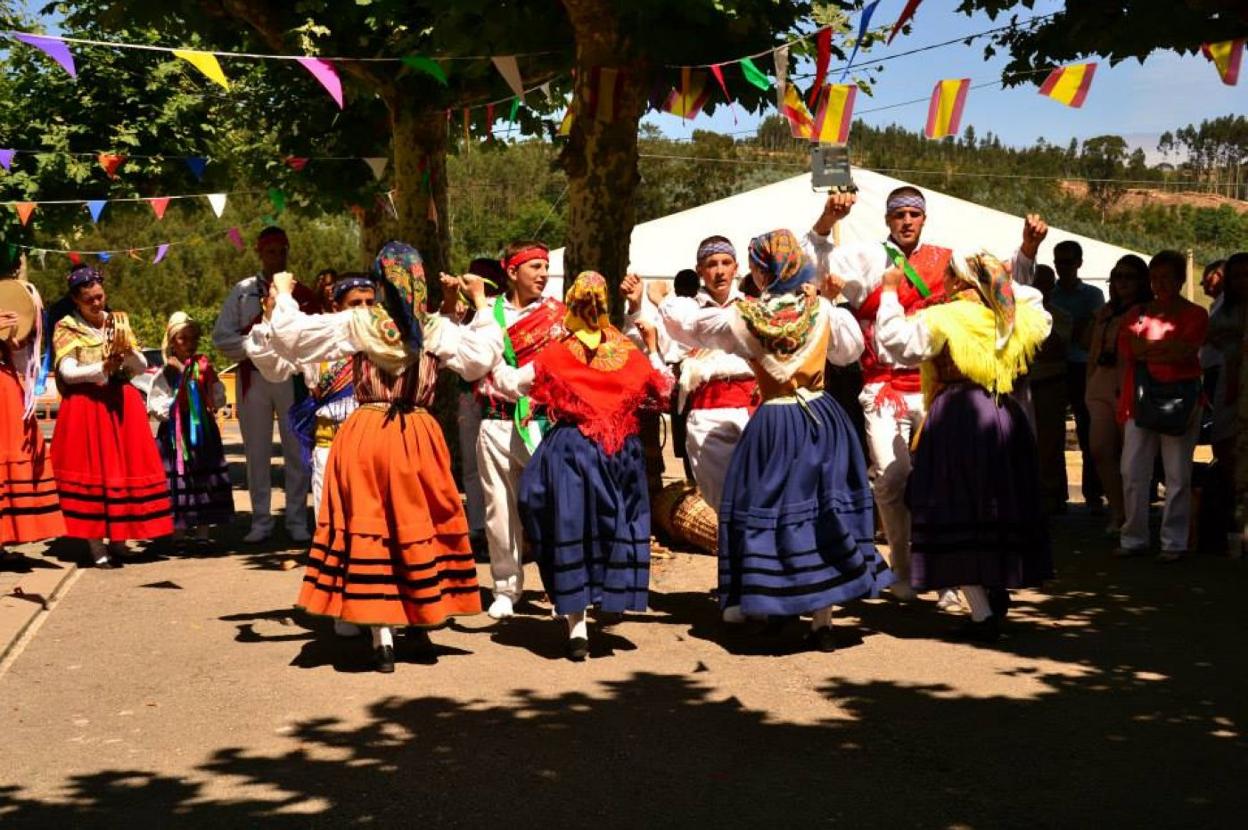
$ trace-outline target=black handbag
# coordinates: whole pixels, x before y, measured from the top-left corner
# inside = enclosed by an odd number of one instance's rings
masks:
[[[1162,382],[1154,379],[1143,360],[1135,363],[1134,394],[1134,419],[1137,427],[1154,431],[1164,435],[1181,436],[1187,432],[1192,422],[1192,415],[1201,396],[1202,384],[1199,378],[1169,382]]]

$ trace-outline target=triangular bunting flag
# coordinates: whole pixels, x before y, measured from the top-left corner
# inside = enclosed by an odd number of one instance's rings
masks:
[[[707,83],[707,76],[705,72],[691,70],[684,66],[681,70],[681,82],[680,89],[671,92],[662,106],[662,110],[686,119],[694,117],[699,114],[709,99],[710,93]]]
[[[111,258],[111,253],[104,251],[102,251],[97,254],[98,259],[102,262],[105,263],[109,262]]]
[[[781,111],[789,122],[792,136],[798,138],[811,138],[813,134],[813,119],[810,113],[794,85],[786,83],[785,88],[783,105]]]
[[[891,44],[893,39],[907,22],[912,18],[916,11],[922,0],[907,0],[907,3],[897,20],[887,40],[887,44]]]
[[[198,69],[204,76],[228,90],[230,85],[222,70],[216,57],[213,53],[190,50],[181,50],[173,50],[174,55],[190,63]]]
[[[487,103],[486,108],[486,117],[487,135],[492,138],[492,132],[495,119],[495,107],[494,103]]]
[[[1207,59],[1213,62],[1223,83],[1232,86],[1237,84],[1245,47],[1246,39],[1241,38],[1217,43],[1206,43],[1202,45],[1202,52]]]
[[[566,137],[570,135],[574,119],[573,110],[569,107],[565,112],[557,131],[557,136]]]
[[[81,265],[83,261],[81,255],[75,251],[71,251],[66,254],[74,266]]]
[[[1062,67],[1053,70],[1039,89],[1040,93],[1072,108],[1079,108],[1085,102],[1097,65],[1093,62]]]
[[[15,209],[21,224],[25,227],[36,207],[36,203],[30,202],[20,202],[15,204]]]
[[[745,58],[738,62],[746,81],[764,92],[771,88],[771,83],[767,76],[753,62],[750,58]]]
[[[438,224],[438,215],[436,201],[432,198],[427,199],[427,220],[432,223],[436,227]]]
[[[158,220],[163,220],[167,208],[170,201],[170,197],[155,197],[148,200]]]
[[[245,248],[245,244],[240,231],[239,227],[231,227],[227,234],[229,240],[238,251],[242,252]]]
[[[267,190],[267,195],[274,208],[274,216],[280,215],[285,210],[286,204],[286,198],[284,192],[278,188],[272,187]]]
[[[142,261],[142,259],[137,250],[137,249],[132,248],[127,250],[127,256],[134,260],[138,261]]]
[[[857,37],[849,58],[843,71],[840,80],[843,83],[847,77],[859,50],[864,40],[872,17],[881,0],[874,0],[863,9],[860,21]]]
[[[188,167],[197,180],[202,180],[206,168],[207,160],[202,157],[189,157],[185,160]]]
[[[726,99],[729,103],[732,112],[734,123],[737,123],[737,119],[736,112],[723,75],[721,64],[716,64],[711,66],[711,72],[716,79]]]
[[[302,57],[297,59],[322,85],[334,100],[339,109],[343,109],[343,97],[341,81],[337,72],[332,64],[319,58],[307,57]]]
[[[448,83],[447,75],[439,63],[427,57],[420,55],[410,55],[403,58],[402,62],[405,66],[428,75],[445,87]]]
[[[98,222],[100,216],[106,204],[106,200],[88,200],[87,205],[88,209],[94,223]]]
[[[787,95],[787,77],[789,54],[789,46],[784,46],[773,51],[773,57],[776,73],[777,107],[783,112]]]
[[[0,167],[3,167],[6,171],[11,169],[11,165],[16,152],[15,150],[9,149],[0,149]]]
[[[155,256],[152,261],[152,264],[156,264],[162,261],[170,247],[168,243],[162,243],[157,247]]]
[[[815,81],[810,93],[810,104],[814,106],[823,87],[831,55],[831,38],[832,32],[831,27],[825,27],[819,31],[816,40],[817,47],[816,74]]]
[[[101,153],[98,156],[98,162],[107,175],[111,179],[115,179],[117,170],[125,162],[125,156],[117,154]]]
[[[492,62],[509,87],[518,98],[523,100],[524,96],[523,84],[516,57],[512,56],[492,56]]]
[[[929,111],[924,134],[930,139],[940,139],[957,133],[960,128],[960,121],[971,79],[950,79],[938,81],[935,85],[929,107]]]
[[[10,32],[12,36],[18,40],[42,51],[50,57],[57,63],[72,77],[76,78],[76,70],[73,58],[67,45],[61,40],[56,38]]]
[[[858,87],[853,84],[828,84],[814,121],[813,139],[822,143],[845,144],[848,140],[855,97]]]
[[[519,97],[511,99],[512,101],[508,116],[508,121],[512,124],[516,123],[521,103],[521,99]]]
[[[381,180],[384,175],[388,162],[387,157],[367,157],[363,159],[373,173],[375,180]]]
[[[206,198],[209,202],[216,216],[219,218],[221,217],[225,207],[227,199],[227,194],[223,193],[215,193],[213,194],[207,194]]]
[[[307,164],[309,160],[307,157],[300,157],[290,156],[285,159],[285,164],[296,172],[301,172]]]

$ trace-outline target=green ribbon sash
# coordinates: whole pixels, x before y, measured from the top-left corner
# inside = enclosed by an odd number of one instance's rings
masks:
[[[516,403],[513,416],[514,423],[527,449],[532,453],[540,440],[541,430],[539,419],[531,419],[531,402],[529,396],[521,396]],[[496,300],[493,311],[496,322],[503,331],[503,356],[507,365],[513,368],[518,368],[515,350],[509,334],[504,312],[504,298],[501,294]]]
[[[901,268],[907,278],[924,299],[931,297],[932,291],[919,274],[915,270],[903,253],[886,242],[883,245],[887,255],[895,267]]]

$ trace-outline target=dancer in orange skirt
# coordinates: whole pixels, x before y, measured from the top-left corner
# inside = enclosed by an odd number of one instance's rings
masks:
[[[447,318],[426,313],[427,290],[420,253],[406,244],[391,241],[383,247],[372,267],[383,299],[380,305],[320,315],[302,314],[290,294],[294,276],[284,272],[274,276],[273,285],[277,295],[269,326],[253,329],[253,338],[268,337],[273,351],[294,362],[330,361],[354,354],[354,390],[360,406],[344,423],[333,442],[325,473],[324,495],[298,605],[312,613],[372,628],[376,668],[384,673],[394,671],[393,627],[431,628],[453,616],[481,613],[479,590],[466,521],[442,431],[427,409],[432,404],[438,367],[449,368],[472,382],[482,377],[502,359],[502,333],[487,313],[478,314],[470,326],[459,326]],[[469,275],[450,281],[449,290],[466,290],[478,311],[487,307],[481,278]],[[422,629],[415,636],[427,645],[427,636]]]
[[[127,539],[152,539],[174,532],[169,486],[141,396],[129,379],[146,368],[146,360],[132,340],[123,349],[110,342],[103,275],[85,264],[70,271],[67,286],[76,311],[57,322],[54,332],[54,362],[58,387],[63,399],[53,436],[52,457],[68,535],[88,540],[93,566],[104,568],[121,566]]]
[[[19,284],[33,302],[36,314],[34,332],[24,343],[12,337],[0,341],[0,563],[21,557],[5,549],[5,545],[32,542],[65,535],[65,527],[60,508],[51,464],[47,457],[43,438],[34,415],[34,382],[41,352],[42,328],[42,306],[38,292],[24,281]],[[0,280],[16,280],[21,264],[19,250],[13,243],[0,239]],[[11,330],[17,323],[17,312],[0,310],[0,331]]]

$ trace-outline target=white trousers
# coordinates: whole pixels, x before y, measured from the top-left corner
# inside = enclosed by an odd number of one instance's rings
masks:
[[[735,448],[750,417],[750,411],[744,407],[732,408],[694,409],[689,412],[687,420],[686,450],[695,481],[703,499],[718,513],[728,467]]]
[[[1160,450],[1165,476],[1165,502],[1160,535],[1162,551],[1187,551],[1188,544],[1191,503],[1191,480],[1194,450],[1199,436],[1200,421],[1196,418],[1183,436],[1169,436],[1137,427],[1132,418],[1125,425],[1121,470],[1123,485],[1125,522],[1121,530],[1120,543],[1121,547],[1138,549],[1148,547],[1150,542],[1149,521],[1149,494],[1154,461]]]
[[[287,414],[293,402],[294,390],[291,381],[273,383],[266,380],[257,372],[253,370],[246,396],[242,396],[242,379],[240,374],[236,387],[239,403],[239,420],[247,465],[247,482],[252,508],[252,528],[272,529],[271,494],[272,430],[275,415],[278,421],[283,454],[286,498],[285,521],[287,528],[307,532],[307,500],[311,472],[304,465],[298,441],[289,428]]]
[[[876,505],[890,549],[890,566],[900,582],[908,586],[910,577],[910,514],[904,503],[905,488],[911,469],[910,440],[920,426],[924,413],[922,393],[903,394],[906,410],[898,415],[892,405],[876,406],[876,398],[882,383],[872,383],[865,386],[859,399],[864,411],[870,465],[869,472],[873,486]]]
[[[466,502],[465,506],[470,532],[474,534],[483,532],[485,525],[484,495],[477,460],[477,449],[479,429],[482,421],[480,405],[471,393],[461,393],[458,400],[457,413],[457,422],[462,476]]]
[[[481,420],[477,445],[477,463],[485,505],[485,526],[494,596],[505,595],[515,602],[520,600],[523,588],[523,528],[518,512],[518,486],[521,473],[531,456],[512,420],[485,418]]]
[[[314,526],[319,520],[323,488],[323,480],[326,466],[330,452],[330,447],[317,446],[313,448],[311,484],[313,518]]]

